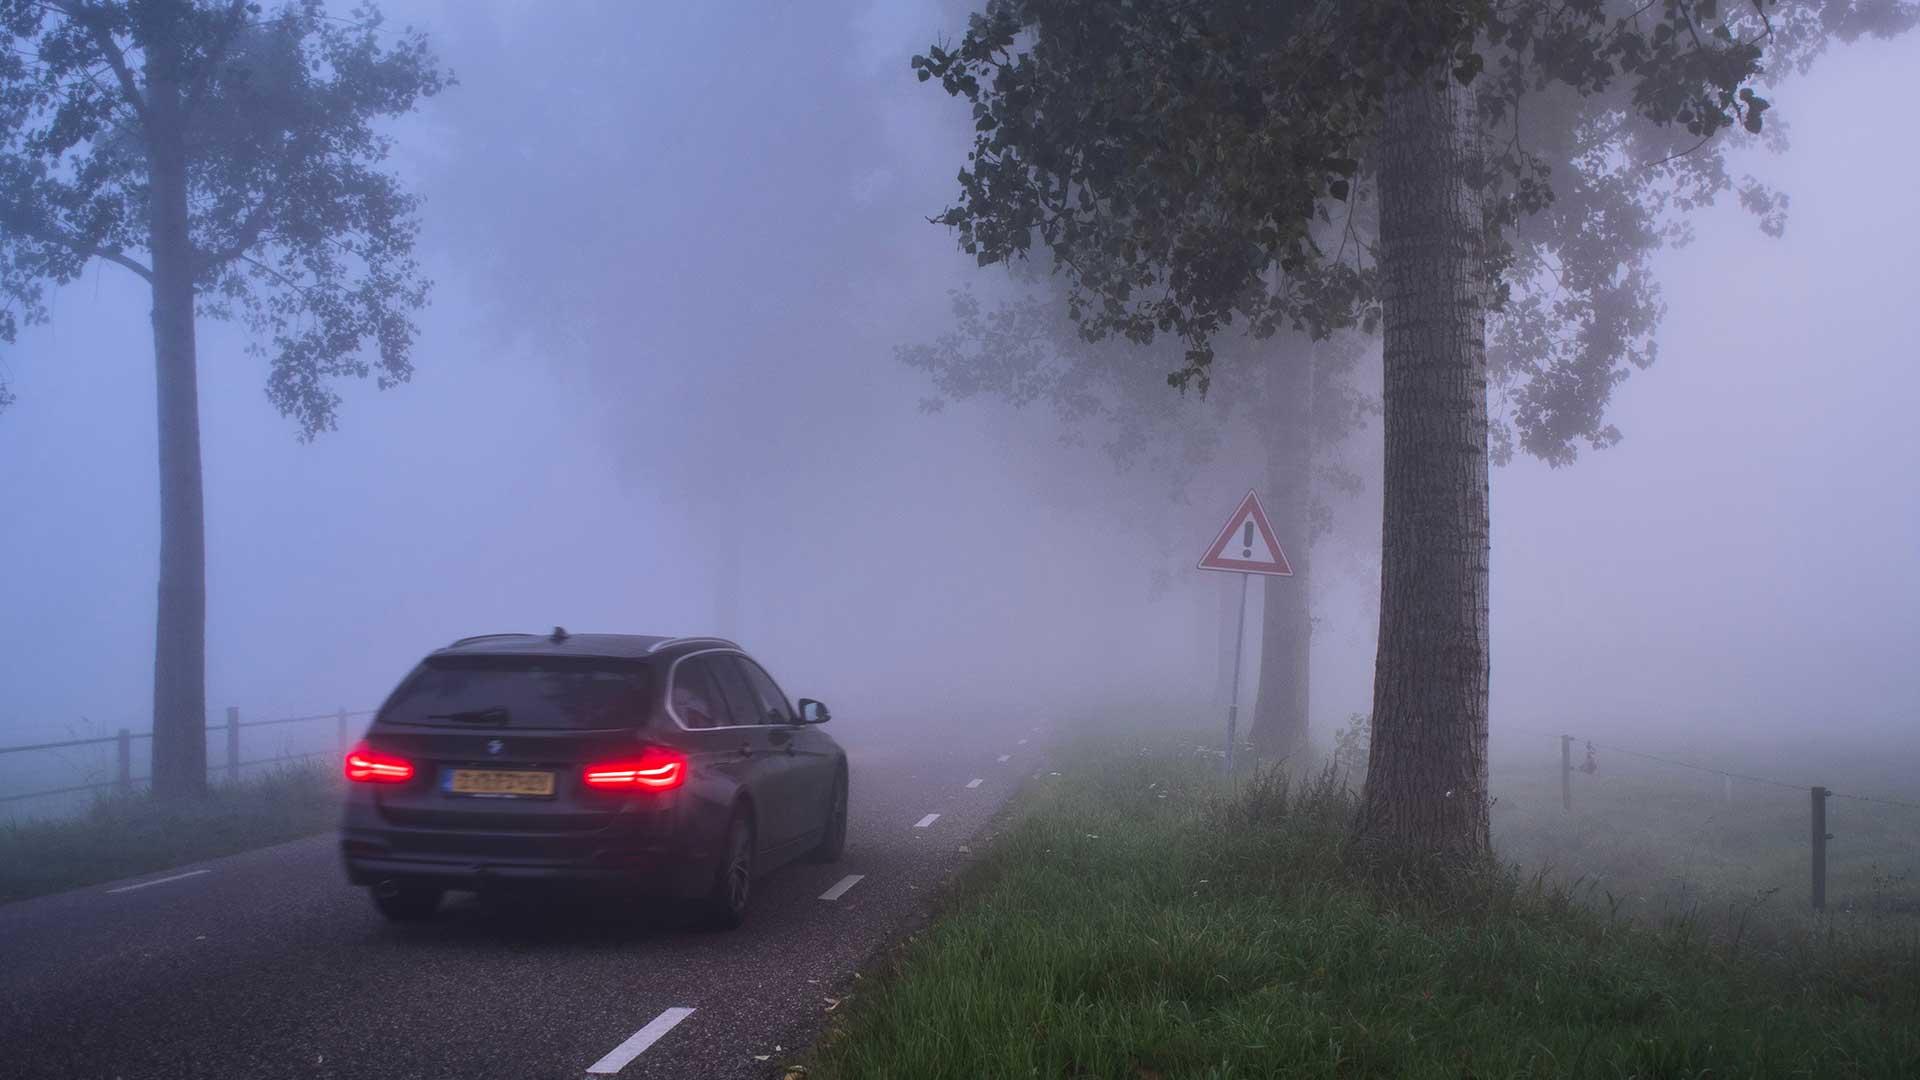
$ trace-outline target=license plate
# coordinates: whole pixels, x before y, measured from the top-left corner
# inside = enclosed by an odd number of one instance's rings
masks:
[[[454,769],[449,771],[443,785],[447,793],[465,795],[526,796],[553,796],[555,788],[555,774],[547,771]]]

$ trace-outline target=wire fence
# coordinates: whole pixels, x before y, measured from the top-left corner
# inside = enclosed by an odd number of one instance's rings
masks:
[[[1751,774],[1595,741],[1571,734],[1502,725],[1502,730],[1559,740],[1561,748],[1561,781],[1563,809],[1570,812],[1574,805],[1573,773],[1591,771],[1590,766],[1575,767],[1572,762],[1574,742],[1583,743],[1590,757],[1597,750],[1702,773],[1719,776],[1729,783],[1735,780],[1774,788],[1807,793],[1809,800],[1809,893],[1812,906],[1816,911],[1825,908],[1827,877],[1827,842],[1835,838],[1827,829],[1827,801],[1839,799],[1920,813],[1920,803],[1890,797],[1834,790],[1824,785],[1800,783]],[[1731,800],[1731,787],[1726,792]]]
[[[338,709],[332,712],[244,721],[238,707],[228,707],[224,723],[205,725],[209,737],[224,735],[224,754],[208,752],[208,771],[211,778],[225,777],[228,782],[239,781],[242,770],[343,754],[351,743],[353,721],[373,715],[373,710]],[[117,734],[0,747],[0,757],[34,753],[47,754],[70,750],[111,745],[115,748],[112,778],[22,790],[6,790],[0,785],[0,805],[93,792],[130,792],[150,783],[151,775],[134,772],[133,742],[153,740],[153,732],[120,729]],[[243,757],[243,733],[250,729],[292,725],[317,725],[331,721],[334,725],[332,745],[324,749],[285,751],[271,756]],[[72,771],[83,771],[69,764]]]

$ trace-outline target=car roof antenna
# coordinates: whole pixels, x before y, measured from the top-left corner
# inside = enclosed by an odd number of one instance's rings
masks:
[[[556,626],[553,631],[550,639],[555,642],[563,642],[570,636],[566,630],[562,627]]]

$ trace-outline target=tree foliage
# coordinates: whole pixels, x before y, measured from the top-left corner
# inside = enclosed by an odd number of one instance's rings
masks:
[[[179,0],[0,0],[0,179],[0,339],[12,343],[20,326],[47,318],[46,289],[72,282],[93,259],[108,261],[152,281],[150,160],[162,142],[177,139],[186,159],[193,283],[199,314],[239,320],[253,333],[250,350],[269,359],[269,399],[309,437],[335,426],[339,399],[329,380],[373,375],[383,387],[409,379],[417,311],[430,289],[413,256],[419,204],[383,166],[394,144],[377,122],[401,115],[450,84],[418,32],[391,33],[371,7],[337,18],[318,0],[297,0],[269,13],[256,3]],[[150,84],[157,78],[182,87],[180,130],[157,132]]]
[[[1019,273],[1014,296],[992,302],[970,287],[950,292],[951,325],[932,339],[898,347],[895,357],[930,377],[935,393],[921,402],[922,411],[938,412],[951,402],[991,396],[1019,407],[1043,405],[1051,410],[1066,442],[1094,440],[1119,469],[1147,469],[1163,481],[1170,496],[1177,498],[1225,451],[1235,430],[1250,429],[1263,441],[1269,433],[1261,424],[1271,411],[1263,372],[1267,364],[1295,359],[1274,357],[1272,344],[1234,333],[1213,341],[1217,356],[1210,368],[1213,389],[1204,403],[1176,401],[1168,392],[1165,375],[1184,361],[1179,346],[1164,339],[1141,345],[1118,339],[1087,341],[1061,301],[1064,284],[1059,278]],[[1312,351],[1312,445],[1319,448],[1310,466],[1315,484],[1314,536],[1329,523],[1329,501],[1360,489],[1359,476],[1329,451],[1378,411],[1377,397],[1363,392],[1354,381],[1365,339],[1353,334],[1337,334],[1323,343],[1299,345]]]
[[[982,264],[1023,259],[1038,242],[1069,282],[1068,312],[1086,338],[1176,336],[1185,352],[1166,378],[1175,387],[1209,388],[1215,337],[1236,324],[1258,337],[1286,327],[1321,337],[1349,325],[1372,331],[1379,321],[1369,164],[1385,91],[1394,73],[1440,67],[1477,84],[1485,131],[1486,269],[1495,317],[1489,361],[1499,395],[1494,452],[1501,459],[1518,447],[1557,465],[1620,438],[1604,415],[1613,388],[1633,368],[1651,364],[1662,303],[1649,266],[1654,251],[1687,235],[1679,215],[1737,186],[1726,170],[1726,135],[1759,136],[1770,104],[1762,83],[1807,65],[1831,40],[1898,33],[1914,23],[1914,5],[1898,0],[1770,0],[1722,6],[1709,0],[1493,0],[1310,2],[1143,0],[1125,6],[1058,0],[991,0],[957,44],[933,46],[913,66],[971,105],[976,131],[955,204],[937,217]],[[1748,177],[1737,183],[1742,203],[1778,232],[1785,199]]]

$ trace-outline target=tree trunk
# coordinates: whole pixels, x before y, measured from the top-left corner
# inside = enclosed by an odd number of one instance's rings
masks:
[[[153,300],[152,319],[156,363],[160,513],[160,558],[155,648],[152,783],[156,796],[177,798],[206,792],[205,621],[205,550],[194,314],[193,254],[188,226],[188,188],[180,89],[163,57],[152,56],[148,64],[148,136]]]
[[[1267,452],[1264,502],[1276,534],[1294,572],[1292,577],[1265,577],[1259,687],[1248,737],[1262,756],[1297,759],[1305,749],[1308,737],[1311,639],[1309,576],[1312,454],[1311,350],[1305,339],[1288,339],[1296,347],[1283,349],[1268,361],[1265,374],[1265,444]]]
[[[1407,80],[1388,94],[1379,173],[1381,276],[1384,324],[1384,437],[1382,589],[1369,769],[1355,843],[1380,853],[1455,862],[1477,861],[1489,852],[1487,765],[1489,521],[1482,218],[1476,183],[1479,147],[1473,91],[1442,73]]]

